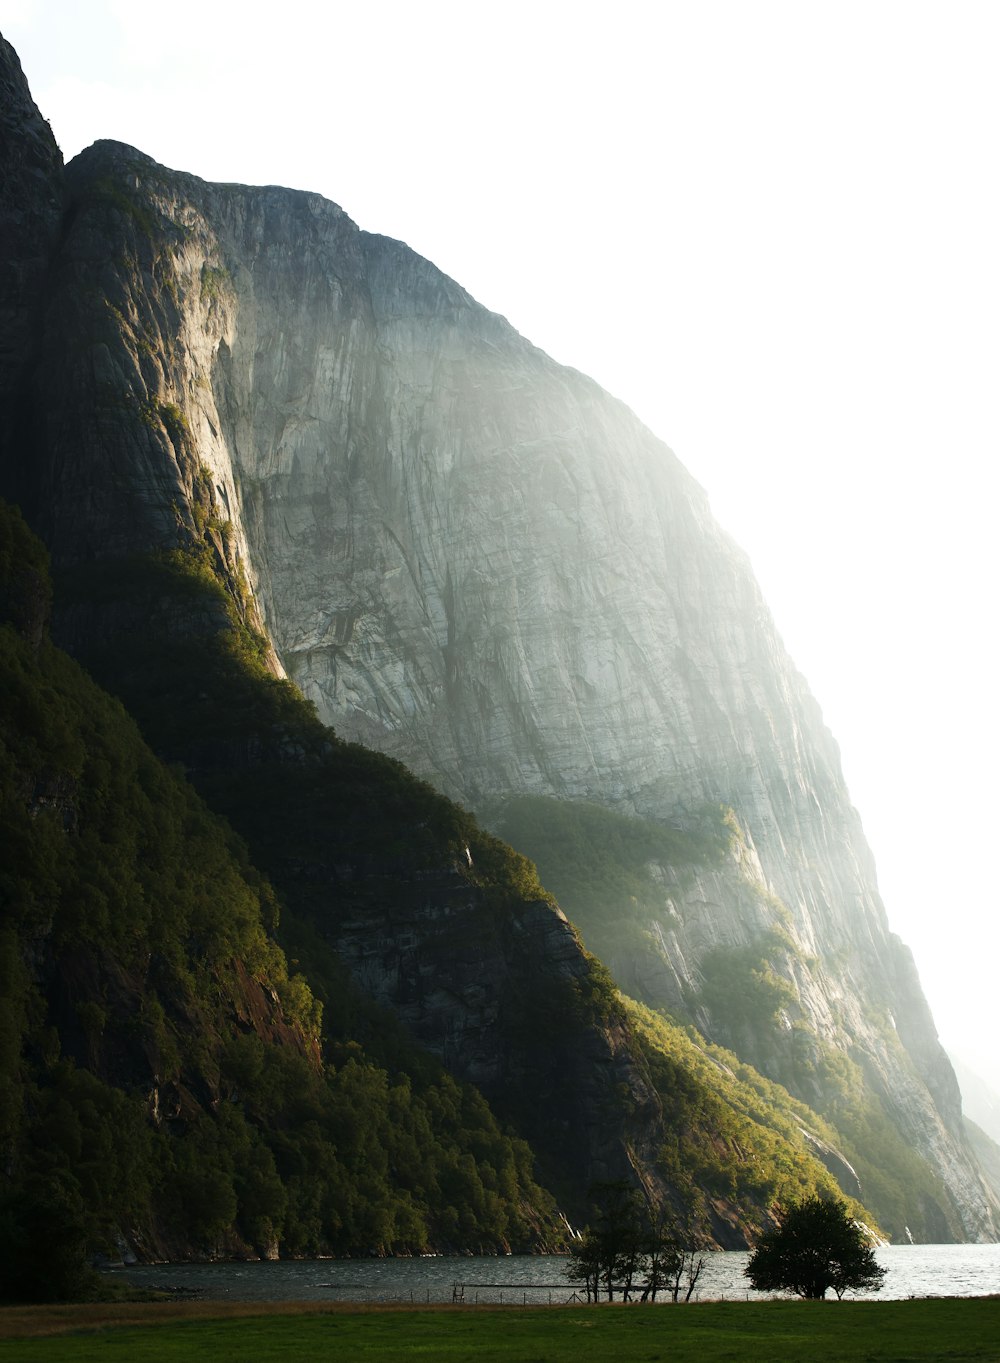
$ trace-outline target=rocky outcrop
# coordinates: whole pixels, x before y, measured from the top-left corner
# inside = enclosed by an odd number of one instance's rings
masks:
[[[796,1015],[824,1045],[848,1050],[898,1126],[942,1178],[951,1199],[941,1217],[958,1235],[993,1235],[998,1211],[979,1179],[961,1129],[957,1084],[939,1044],[908,953],[888,930],[870,853],[843,783],[836,747],[804,682],[785,653],[745,558],[712,520],[705,495],[664,445],[588,378],[558,365],[401,243],[360,232],[340,208],[310,193],[209,184],[162,168],[129,147],[99,142],[67,168],[69,202],[32,374],[32,410],[37,413],[29,507],[62,570],[188,542],[205,542],[249,619],[267,625],[274,673],[291,676],[339,734],[389,753],[473,809],[509,792],[555,794],[683,825],[711,802],[733,808],[739,829],[734,866],[665,881],[659,959],[632,965],[661,976],[667,1006],[698,990],[706,951],[749,944],[779,927],[793,944],[776,965],[794,991]],[[338,942],[370,989],[425,1029],[434,994],[403,989],[398,949],[374,950],[368,923]],[[71,647],[122,625],[99,604],[78,603],[57,622]],[[749,1037],[748,1057],[788,1081],[776,1040]],[[440,1015],[442,1052],[455,1043],[446,1009]],[[495,1063],[486,1055],[469,1062],[469,1074]]]
[[[38,323],[41,292],[62,216],[61,178],[62,159],[50,129],[31,98],[16,53],[0,35],[0,279],[0,412],[8,418]]]

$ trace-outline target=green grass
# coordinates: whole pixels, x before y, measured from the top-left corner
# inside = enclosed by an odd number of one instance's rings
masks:
[[[141,1308],[150,1325],[107,1325],[70,1310],[61,1318],[50,1311],[7,1311],[0,1318],[0,1363],[98,1363],[163,1363],[201,1359],[231,1363],[311,1362],[432,1360],[451,1363],[582,1363],[590,1359],[618,1363],[695,1363],[805,1361],[899,1363],[922,1360],[1000,1360],[1000,1299],[950,1299],[881,1303],[721,1303],[692,1306],[426,1310],[329,1310],[318,1313],[310,1306],[287,1307],[282,1314],[210,1319],[211,1304],[196,1304],[197,1318],[179,1318],[175,1306]],[[32,1338],[32,1319],[41,1330],[65,1324],[87,1331]],[[253,1308],[219,1307],[223,1313]]]

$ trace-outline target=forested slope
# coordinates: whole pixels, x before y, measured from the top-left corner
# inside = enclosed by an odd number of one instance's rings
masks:
[[[805,914],[759,970],[746,935],[787,921],[765,884],[746,820],[708,797],[676,818],[633,822],[621,857],[597,866],[589,900],[567,885],[571,915],[650,1008],[628,1005],[525,859],[399,762],[336,735],[285,675],[287,631],[277,576],[307,601],[325,552],[362,567],[367,590],[399,607],[386,632],[362,603],[324,597],[323,656],[368,673],[391,729],[397,709],[454,700],[453,716],[516,724],[512,778],[526,743],[552,774],[541,729],[515,719],[531,696],[474,685],[455,627],[471,612],[489,630],[497,666],[512,661],[502,620],[489,624],[490,591],[431,599],[416,633],[407,624],[412,585],[434,579],[401,524],[437,478],[417,415],[389,403],[397,365],[419,364],[431,328],[433,400],[457,392],[461,430],[483,430],[484,410],[461,375],[470,356],[492,385],[522,366],[596,412],[609,440],[622,413],[596,386],[555,366],[404,246],[361,235],[341,210],[311,194],[207,185],[117,144],[99,144],[65,171],[8,46],[0,45],[3,108],[0,305],[0,486],[18,502],[53,554],[53,633],[77,664],[46,638],[43,556],[18,517],[4,515],[4,823],[13,849],[1,900],[7,990],[1,1068],[11,1101],[3,1191],[23,1245],[26,1208],[53,1197],[91,1247],[121,1241],[144,1255],[337,1253],[550,1246],[587,1217],[592,1183],[623,1178],[699,1243],[744,1245],[787,1198],[839,1183],[893,1229],[941,1239],[988,1233],[992,1204],[948,1129],[955,1098],[909,975],[899,985],[939,1108],[901,1040],[885,1046],[881,1015],[859,1019],[858,990],[899,957],[874,914],[870,952],[839,907],[822,921],[853,935],[844,972],[815,971],[806,945],[818,919]],[[830,1095],[814,1031],[772,1026],[782,999],[840,1046],[857,1037],[874,1070],[840,1075],[900,1096],[924,1154],[909,1151],[894,1110],[884,1132],[850,1131],[869,1168],[844,1158],[837,1122],[801,1101]],[[713,891],[737,860],[743,920],[726,899],[680,905],[693,929],[645,958],[674,981],[665,993],[647,989],[628,951],[655,930],[642,895],[699,865]],[[786,1030],[797,1040],[796,1098],[701,1039],[705,1030],[771,1062]],[[339,472],[331,484],[317,463],[304,501],[293,477],[318,431]],[[389,489],[393,511],[370,539],[345,513]],[[505,523],[502,504],[462,474],[460,504]],[[734,967],[762,987],[726,1013]],[[911,1183],[879,1179],[884,1151],[909,1161]],[[445,675],[407,644],[441,635]],[[313,362],[320,364],[294,402],[276,389]],[[520,404],[548,449],[546,403]],[[683,537],[676,544],[681,578],[702,552]],[[284,523],[289,556],[267,557],[270,533]],[[631,417],[624,453],[648,442]],[[426,747],[413,756],[430,776],[438,759]],[[339,384],[361,355],[357,384]]]
[[[321,1009],[302,974],[291,971],[275,936],[280,912],[274,890],[250,863],[244,843],[200,800],[182,775],[152,755],[129,716],[46,638],[47,572],[43,551],[16,515],[4,507],[0,521],[0,792],[5,853],[0,871],[0,1103],[6,1200],[26,1222],[5,1237],[4,1252],[15,1261],[23,1235],[34,1234],[32,1205],[52,1207],[50,1235],[63,1217],[80,1225],[89,1250],[127,1248],[142,1256],[413,1251],[429,1247],[525,1248],[560,1242],[553,1200],[534,1183],[528,1147],[501,1131],[482,1098],[396,1036],[391,1074],[342,1028],[326,1027],[326,1054],[321,1047]]]
[[[165,558],[121,578],[126,597],[173,604],[193,594],[230,623],[202,640],[198,692],[184,698],[185,656],[163,631],[133,679],[138,697],[174,693],[186,722],[151,699],[149,709],[170,719],[159,739],[199,766],[166,765],[147,748],[130,716],[46,638],[47,580],[44,552],[14,511],[4,509],[0,538],[3,585],[2,823],[10,853],[0,882],[4,981],[2,1071],[7,1205],[23,1247],[32,1206],[51,1207],[50,1223],[78,1227],[89,1250],[137,1252],[141,1257],[559,1247],[566,1229],[538,1171],[574,1220],[586,1218],[590,1183],[609,1176],[633,1178],[676,1224],[701,1242],[741,1243],[799,1189],[835,1188],[776,1089],[756,1102],[661,1018],[637,1027],[602,966],[586,956],[526,862],[394,762],[335,740],[291,689],[256,662],[236,609],[198,561]],[[188,776],[238,824],[249,845],[194,792]],[[506,1118],[498,1124],[472,1077]]]

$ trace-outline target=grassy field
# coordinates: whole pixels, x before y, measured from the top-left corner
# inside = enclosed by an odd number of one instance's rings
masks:
[[[723,1363],[822,1363],[907,1363],[926,1360],[1000,1360],[1000,1297],[996,1298],[883,1302],[807,1303],[794,1301],[700,1304],[696,1306],[529,1308],[318,1308],[312,1304],[219,1304],[206,1302],[103,1306],[11,1308],[0,1311],[0,1363],[198,1363],[301,1363],[370,1360],[374,1363],[582,1363]]]

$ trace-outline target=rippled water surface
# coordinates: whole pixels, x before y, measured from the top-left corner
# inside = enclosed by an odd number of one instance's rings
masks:
[[[416,1303],[450,1301],[458,1297],[466,1302],[553,1303],[570,1301],[575,1287],[566,1279],[566,1260],[563,1256],[441,1257],[405,1259],[321,1260],[239,1264],[157,1265],[116,1271],[138,1285],[195,1293],[207,1299],[408,1302]],[[877,1250],[877,1259],[888,1271],[882,1292],[869,1295],[881,1299],[917,1296],[979,1296],[1000,1292],[1000,1245],[891,1246]],[[742,1276],[748,1253],[722,1251],[706,1254],[706,1266],[696,1289],[700,1300],[756,1297]]]

